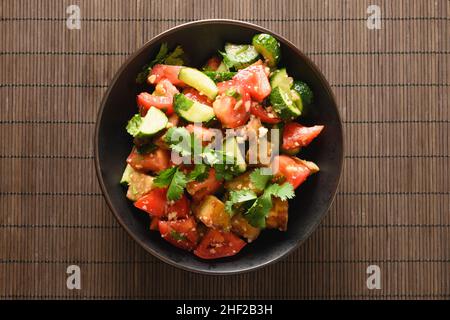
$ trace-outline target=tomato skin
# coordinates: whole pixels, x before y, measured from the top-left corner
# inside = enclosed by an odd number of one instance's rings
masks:
[[[150,171],[155,172],[159,172],[168,168],[171,166],[170,157],[170,151],[159,148],[154,151],[147,154],[140,154],[134,147],[131,152],[126,161],[136,170],[142,172],[148,172]]]
[[[199,236],[197,228],[197,224],[194,218],[192,217],[186,219],[173,221],[159,221],[159,230],[162,237],[167,241],[173,245],[179,248],[190,251],[194,249],[197,245],[198,240]],[[173,236],[172,232],[174,232],[185,239],[177,239]]]
[[[170,217],[171,215],[175,213],[176,214],[176,218],[179,219],[187,218],[189,214],[190,210],[190,202],[184,193],[181,198],[173,203],[171,204],[167,203],[165,211],[166,215],[166,216]]]
[[[173,97],[161,96],[153,95],[146,92],[141,92],[137,97],[137,104],[140,111],[141,116],[145,116],[147,112],[152,106],[162,110],[168,115],[172,115],[174,113],[173,104]]]
[[[194,251],[194,254],[198,257],[204,259],[213,259],[232,256],[238,253],[246,244],[246,242],[237,236],[230,232],[226,232],[220,231],[213,229],[209,229],[198,246]]]
[[[207,99],[209,98],[204,95],[201,95],[196,89],[188,87],[183,90],[183,94],[190,99],[201,103],[206,105],[211,106],[212,104],[211,100]]]
[[[153,224],[153,219],[158,218],[170,218],[170,220],[181,219],[187,218],[189,214],[190,210],[190,202],[184,193],[180,199],[170,204],[167,200],[167,188],[155,188],[145,195],[139,199],[134,203],[135,207],[144,211],[151,215]]]
[[[246,104],[251,102],[246,98],[248,97],[243,97],[239,102],[233,97],[225,95],[223,95],[214,101],[213,106],[214,112],[216,116],[221,123],[223,127],[230,128],[235,128],[243,125],[249,120],[250,114],[246,109]],[[240,105],[236,107],[237,102]]]
[[[293,150],[297,148],[305,147],[308,145],[320,134],[324,127],[323,125],[316,125],[311,127],[307,127],[295,122],[290,122],[284,126],[283,131],[283,139],[282,148],[285,150]]]
[[[273,160],[275,163],[278,162],[278,170],[274,170],[276,175],[285,177],[286,181],[292,184],[295,189],[301,185],[307,178],[312,172],[301,160],[297,158],[284,155],[278,155]]]
[[[225,94],[228,89],[232,89],[232,88],[237,90],[239,85],[238,84],[237,82],[232,80],[227,80],[229,81],[218,82],[217,84],[218,90],[218,94]]]
[[[276,124],[281,122],[281,119],[275,115],[275,114],[268,111],[259,104],[257,103],[252,103],[252,105],[250,109],[251,114],[252,114],[259,118],[263,122],[271,124]]]
[[[180,66],[165,65],[161,64],[156,64],[158,65],[153,66],[150,74],[148,78],[150,83],[151,84],[155,84],[159,83],[162,79],[167,78],[173,85],[178,86],[183,86],[186,84],[177,78],[182,67]]]
[[[159,218],[164,216],[166,211],[165,209],[167,200],[166,201],[166,197],[167,189],[163,188],[156,188],[152,190],[147,194],[143,196],[137,201],[134,204],[135,207],[144,211],[148,213],[153,217],[159,217]]]
[[[219,57],[215,56],[212,56],[207,62],[205,68],[206,66],[207,70],[214,71],[216,71],[221,63],[221,59]]]
[[[159,229],[159,223],[160,219],[157,217],[152,217],[151,220],[150,226],[150,230],[154,231],[158,231]]]
[[[209,171],[208,176],[205,180],[201,181],[192,181],[187,184],[186,188],[187,192],[191,195],[194,201],[198,201],[202,199],[206,196],[214,193],[219,190],[223,183],[222,180],[219,180],[216,178],[215,169],[210,167]]]
[[[244,86],[245,90],[249,93],[252,98],[261,103],[271,92],[271,88],[266,71],[265,67],[262,63],[256,63],[244,69],[238,71],[238,73],[232,79]]]

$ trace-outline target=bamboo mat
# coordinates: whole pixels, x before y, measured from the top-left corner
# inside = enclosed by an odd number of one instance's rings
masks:
[[[252,1],[181,1],[157,0],[153,1],[99,0],[47,1],[2,0],[0,4],[0,142],[0,298],[105,298],[200,298],[353,299],[450,299],[450,141],[449,136],[450,114],[450,3],[445,0],[362,1],[358,0]],[[318,65],[333,87],[344,123],[346,152],[343,175],[337,197],[327,217],[307,242],[287,259],[261,270],[237,276],[202,276],[178,270],[152,257],[131,240],[116,222],[102,197],[95,175],[93,157],[93,137],[97,111],[108,84],[126,57],[155,35],[175,25],[202,18],[230,18],[249,21],[268,28],[290,39]],[[370,4],[379,4],[383,18],[380,31],[366,28],[367,8]],[[81,8],[81,30],[69,30],[66,26],[66,8],[73,3]],[[66,289],[67,267],[73,264],[81,267],[81,290]],[[375,264],[381,269],[381,290],[368,290],[366,268]]]

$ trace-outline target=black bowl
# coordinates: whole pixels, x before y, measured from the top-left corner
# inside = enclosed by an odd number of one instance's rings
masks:
[[[333,200],[339,181],[342,167],[343,151],[342,127],[335,100],[329,85],[317,67],[289,41],[270,31],[252,24],[230,20],[203,20],[177,26],[153,38],[127,60],[117,73],[103,99],[96,124],[95,143],[95,160],[97,175],[107,202],[118,221],[125,229],[144,249],[167,263],[186,270],[209,274],[230,274],[244,272],[268,265],[291,252],[307,239],[318,225],[327,212]],[[288,232],[282,232],[271,230],[264,231],[256,241],[248,245],[237,256],[211,261],[200,260],[191,253],[176,248],[160,238],[159,233],[149,231],[149,219],[146,215],[134,208],[131,202],[126,199],[124,188],[118,184],[132,145],[132,140],[125,130],[126,123],[137,110],[135,96],[144,88],[139,88],[135,83],[136,76],[144,65],[158,52],[161,43],[166,42],[172,47],[181,44],[190,58],[190,65],[199,67],[227,41],[238,43],[250,43],[253,35],[262,32],[272,34],[280,41],[282,52],[282,64],[295,79],[303,80],[311,86],[315,96],[314,110],[301,123],[322,124],[326,127],[321,134],[300,156],[306,159],[313,161],[319,165],[321,171],[308,179],[297,191],[297,197],[290,201]]]

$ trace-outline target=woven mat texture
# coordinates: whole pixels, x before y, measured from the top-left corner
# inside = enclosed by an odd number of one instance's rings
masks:
[[[172,298],[374,299],[450,299],[450,137],[450,3],[445,0],[382,0],[222,1],[216,0],[186,1],[156,0],[152,1],[100,0],[43,1],[1,0],[0,8],[0,298],[122,299],[131,298],[165,299]],[[283,261],[258,271],[236,276],[203,276],[182,271],[161,262],[147,253],[132,240],[114,219],[103,198],[95,174],[93,156],[93,137],[97,111],[109,83],[125,59],[152,37],[176,25],[203,18],[229,18],[247,21],[269,28],[291,40],[317,64],[332,85],[343,120],[346,147],[343,175],[336,199],[327,217],[306,243]],[[67,290],[65,269],[72,264],[80,265],[82,275],[82,290]],[[367,7],[372,4],[379,5],[383,19],[380,30],[367,29]],[[66,27],[67,6],[77,4],[81,11],[81,30],[71,30]],[[375,264],[381,269],[381,290],[368,290],[366,268]]]

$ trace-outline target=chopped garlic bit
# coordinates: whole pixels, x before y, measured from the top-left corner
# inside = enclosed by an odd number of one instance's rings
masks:
[[[150,75],[147,79],[147,81],[151,84],[155,83],[156,79],[156,75],[154,74],[152,75]]]
[[[168,217],[168,220],[175,220],[177,217],[177,213],[175,212],[170,212],[167,217]]]
[[[240,109],[239,108],[242,104],[243,103],[242,100],[239,100],[235,105],[233,109],[236,110]]]
[[[246,101],[245,104],[245,108],[246,112],[249,112],[250,111],[251,103],[250,101]]]

